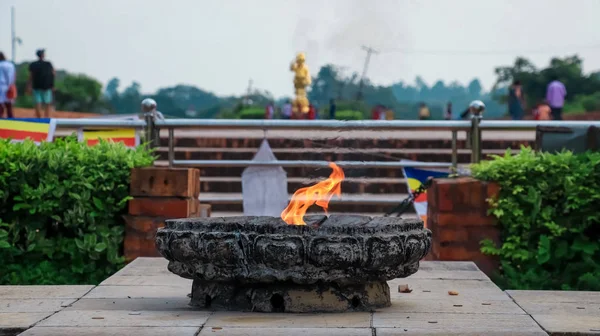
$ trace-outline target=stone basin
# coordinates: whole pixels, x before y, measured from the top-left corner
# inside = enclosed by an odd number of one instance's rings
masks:
[[[344,215],[305,216],[306,225],[289,225],[277,217],[245,217],[195,218],[167,221],[166,226],[157,232],[156,243],[158,250],[169,262],[168,269],[179,276],[193,280],[191,299],[191,305],[213,310],[232,310],[268,312],[367,311],[391,305],[389,289],[386,281],[409,276],[418,270],[420,260],[429,252],[431,245],[431,232],[424,228],[421,220],[390,217],[375,217]]]

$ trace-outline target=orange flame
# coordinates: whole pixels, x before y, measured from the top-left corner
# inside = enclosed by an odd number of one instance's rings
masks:
[[[327,214],[328,203],[333,195],[341,196],[341,183],[345,177],[342,169],[335,164],[330,162],[328,166],[334,170],[327,179],[318,183],[313,186],[301,188],[296,191],[287,207],[282,212],[281,217],[287,224],[294,225],[306,225],[303,219],[306,212],[311,205],[315,204],[323,208]]]

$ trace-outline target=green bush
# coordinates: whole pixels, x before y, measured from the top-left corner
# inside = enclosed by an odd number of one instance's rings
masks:
[[[130,168],[151,165],[154,159],[148,151],[142,147],[130,149],[119,143],[102,142],[90,147],[71,137],[36,146],[33,142],[11,143],[6,140],[0,140],[0,265],[0,285],[15,284],[96,284],[120,268],[124,262],[121,249],[124,231],[122,216],[128,200]]]
[[[349,110],[344,110],[340,111],[336,111],[335,118],[337,120],[363,120],[363,113],[359,111]]]
[[[503,246],[496,246],[490,240],[482,242],[482,252],[499,256],[501,263],[499,284],[505,288],[526,289],[600,290],[600,153],[589,153],[576,155],[569,152],[553,153],[536,153],[528,148],[522,148],[520,153],[512,155],[508,151],[504,156],[472,166],[475,178],[499,183],[501,190],[497,200],[490,200],[492,206],[491,213],[497,218]]]
[[[239,118],[242,119],[264,119],[265,117],[265,109],[257,108],[246,108],[248,109],[244,109],[239,112]]]

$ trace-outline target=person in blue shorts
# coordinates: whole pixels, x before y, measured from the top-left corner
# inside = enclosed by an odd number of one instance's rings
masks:
[[[51,111],[53,106],[53,95],[54,87],[55,71],[51,63],[45,60],[45,49],[38,49],[36,53],[38,60],[29,64],[29,70],[28,91],[32,92],[35,104],[35,110],[37,118],[41,118],[41,110],[44,109],[45,118],[50,118]]]

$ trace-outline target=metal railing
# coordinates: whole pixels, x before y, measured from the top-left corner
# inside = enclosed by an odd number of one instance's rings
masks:
[[[409,120],[379,121],[298,120],[252,120],[200,119],[185,119],[147,120],[87,119],[56,119],[56,127],[73,128],[134,128],[143,129],[145,134],[157,134],[161,129],[166,129],[168,133],[168,163],[170,167],[190,165],[205,167],[273,166],[294,167],[327,167],[330,162],[322,161],[290,160],[262,162],[247,160],[175,160],[175,129],[185,129],[214,130],[219,129],[234,130],[238,129],[255,130],[334,130],[341,131],[364,130],[392,131],[399,130],[424,130],[447,131],[451,132],[451,139],[452,159],[449,163],[439,162],[370,161],[345,161],[335,162],[340,166],[348,168],[389,168],[412,167],[440,167],[456,169],[458,164],[457,133],[464,130],[467,134],[468,144],[471,150],[471,162],[479,162],[481,158],[481,130],[535,130],[537,126],[570,127],[600,126],[600,121],[527,121],[485,120],[477,118],[461,121],[431,121]],[[158,146],[157,141],[150,141],[151,146]]]

